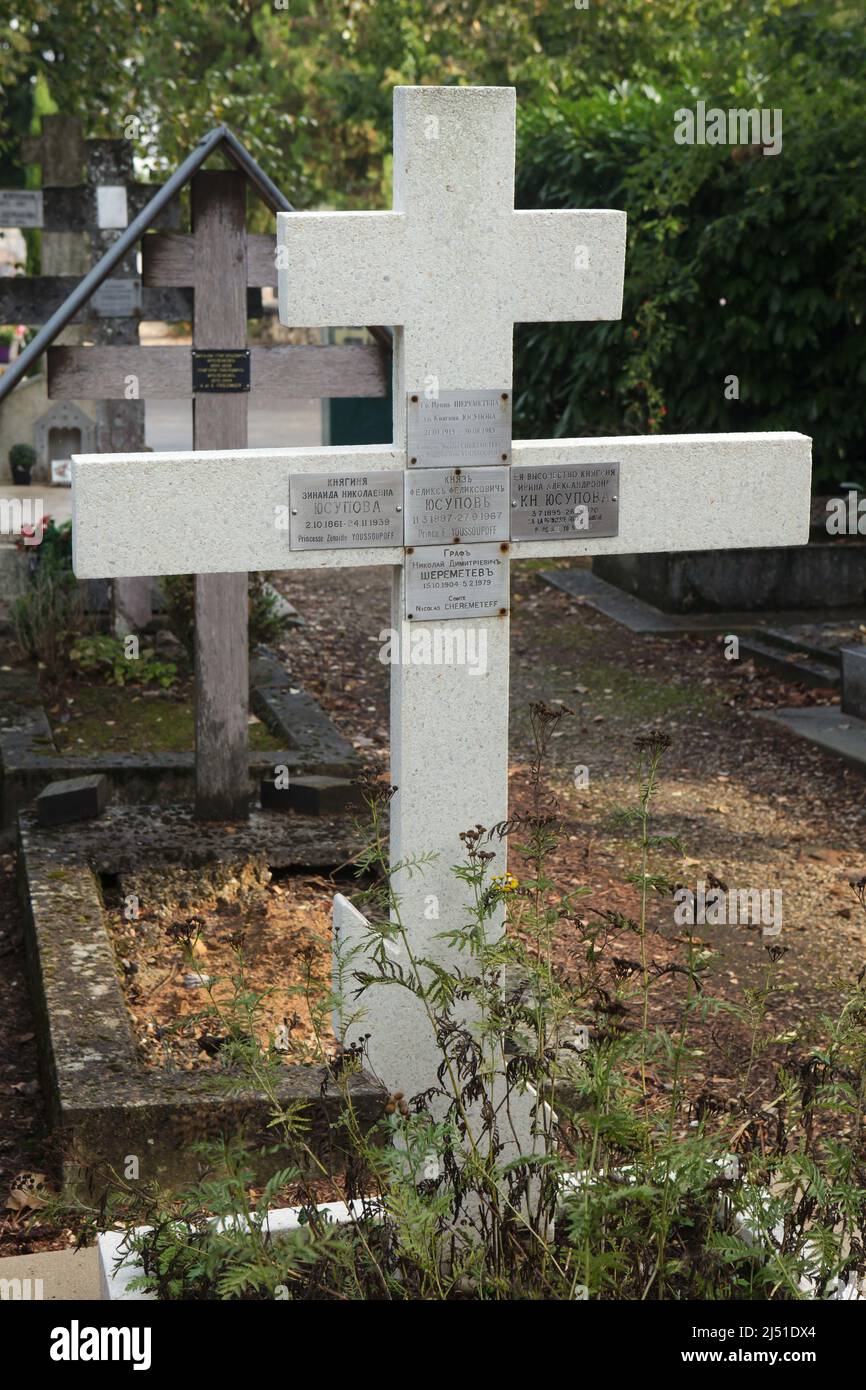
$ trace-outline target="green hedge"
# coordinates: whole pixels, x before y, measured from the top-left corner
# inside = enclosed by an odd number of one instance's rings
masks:
[[[645,432],[799,429],[815,438],[815,482],[866,475],[866,334],[863,329],[866,282],[864,114],[846,67],[866,71],[866,44],[840,33],[830,55],[812,52],[800,70],[788,71],[781,52],[779,78],[756,97],[744,88],[628,87],[575,98],[556,97],[522,113],[519,133],[518,206],[620,208],[629,216],[623,320],[615,323],[525,326],[517,330],[516,433],[519,437]],[[700,98],[710,107],[782,107],[783,144],[779,156],[764,156],[758,147],[677,145],[674,113]],[[725,399],[725,378],[738,377],[739,399]]]

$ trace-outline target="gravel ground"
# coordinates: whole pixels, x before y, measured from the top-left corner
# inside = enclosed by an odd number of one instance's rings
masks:
[[[634,893],[623,878],[635,865],[634,846],[609,824],[613,807],[634,802],[635,736],[661,730],[672,739],[654,808],[657,832],[679,837],[684,853],[668,863],[673,877],[690,886],[712,874],[731,887],[782,891],[784,957],[779,966],[781,990],[769,1001],[770,1022],[779,1032],[806,1024],[828,1008],[866,962],[866,921],[850,884],[866,872],[866,803],[862,776],[759,717],[760,710],[786,704],[832,703],[832,693],[799,688],[757,675],[749,663],[726,660],[720,639],[635,637],[571,597],[540,582],[537,562],[513,566],[511,787],[513,812],[526,808],[532,747],[528,711],[531,701],[561,702],[573,711],[558,728],[546,781],[565,821],[553,869],[564,888],[589,887],[581,908],[635,912]],[[390,576],[385,569],[298,572],[279,576],[278,586],[307,619],[305,628],[291,632],[283,649],[289,668],[372,764],[388,760],[388,668],[379,661],[380,632],[390,624]],[[0,1093],[5,1115],[0,1140],[0,1194],[8,1191],[16,1173],[49,1164],[41,1110],[12,886],[13,860],[7,855],[3,867],[0,993]],[[732,999],[764,981],[767,959],[759,929],[699,926],[694,932],[718,951],[709,978],[714,991]],[[734,1087],[747,1042],[735,1021],[707,1027],[707,1075],[721,1086]],[[682,944],[669,899],[652,904],[652,956],[663,964]],[[14,1212],[0,1227],[0,1252],[26,1248]],[[671,994],[660,990],[653,1009],[660,1021],[670,1012]],[[560,949],[564,961],[575,946],[565,927]],[[575,768],[585,767],[589,785],[576,785]]]
[[[612,810],[635,802],[635,737],[656,730],[671,736],[654,805],[655,831],[679,838],[684,855],[668,857],[670,876],[692,889],[712,874],[730,888],[781,891],[784,956],[778,967],[777,988],[768,1004],[767,1019],[781,1034],[831,1008],[866,962],[866,917],[853,894],[852,881],[866,874],[866,801],[862,776],[759,716],[775,706],[838,702],[835,693],[794,686],[757,674],[751,663],[726,659],[722,639],[635,637],[592,609],[541,581],[537,562],[512,566],[511,811],[527,810],[532,743],[528,713],[531,701],[561,702],[572,711],[553,738],[546,782],[563,815],[563,838],[552,865],[563,888],[589,887],[582,911],[613,909],[635,916],[636,895],[624,876],[636,869],[635,846],[609,825]],[[378,659],[380,632],[391,621],[388,572],[373,569],[283,575],[280,586],[308,620],[283,648],[289,665],[366,756],[381,761],[388,748],[388,670]],[[759,927],[703,925],[694,933],[715,952],[706,988],[733,1001],[766,982],[768,959]],[[713,1025],[707,1045],[712,1072],[733,1086],[749,1042],[742,1027],[729,1019]],[[683,934],[667,898],[651,905],[652,958],[663,965],[682,947]],[[660,991],[653,1004],[657,1021],[670,1021],[671,992]],[[576,948],[566,924],[560,949],[563,961]],[[588,772],[588,785],[576,785],[579,766]],[[512,852],[512,870],[520,877],[521,866]],[[635,955],[633,938],[624,953]]]

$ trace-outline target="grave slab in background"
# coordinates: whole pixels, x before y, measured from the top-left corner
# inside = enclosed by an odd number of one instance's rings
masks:
[[[844,646],[840,650],[842,673],[842,708],[847,713],[866,720],[866,647],[862,640],[862,634],[858,634],[861,639],[855,646]]]
[[[797,736],[830,753],[837,755],[848,765],[866,774],[866,721],[843,712],[839,706],[815,706],[804,708],[783,708],[773,712],[758,711],[757,716],[781,725]]]
[[[101,772],[110,782],[110,799],[128,804],[181,802],[193,793],[194,751],[141,754],[119,752],[78,756],[57,752],[35,680],[26,671],[0,672],[0,843],[13,837],[17,812],[32,801],[49,782]],[[317,702],[297,685],[273,653],[261,647],[251,659],[250,703],[257,716],[285,743],[282,749],[249,754],[250,799],[257,800],[261,780],[278,766],[287,766],[291,775],[313,775],[352,779],[360,769],[359,757]]]
[[[609,583],[586,566],[540,571],[541,580],[579,600],[634,633],[655,636],[664,636],[741,633],[802,624],[827,622],[856,624],[863,620],[866,609],[863,605],[842,609],[816,611],[800,609],[759,612],[738,610],[722,612],[677,614],[667,613],[648,602]]]
[[[823,540],[788,548],[772,546],[737,551],[737,556],[694,550],[673,554],[631,554],[598,556],[592,563],[595,575],[671,614],[736,610],[759,612],[786,609],[822,609],[862,604],[866,598],[866,540],[829,538],[825,535]]]

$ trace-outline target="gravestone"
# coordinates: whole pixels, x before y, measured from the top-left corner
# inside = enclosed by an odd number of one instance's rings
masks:
[[[795,433],[510,441],[513,322],[613,319],[621,314],[626,215],[607,211],[514,211],[514,89],[419,87],[394,92],[394,211],[378,213],[305,213],[278,216],[281,316],[301,326],[368,322],[396,324],[393,446],[235,451],[76,459],[73,464],[74,566],[81,577],[131,573],[143,566],[156,573],[390,565],[393,570],[392,628],[446,649],[457,619],[468,637],[486,640],[487,664],[483,674],[461,662],[391,665],[391,860],[396,865],[435,855],[423,873],[399,872],[396,883],[412,954],[451,969],[468,965],[443,937],[465,925],[464,887],[451,872],[465,857],[459,833],[477,823],[491,827],[507,820],[509,620],[508,569],[511,558],[800,543],[809,529],[810,440]],[[419,1002],[402,991],[375,986],[365,997],[370,1066],[388,1086],[412,1094],[433,1085],[441,1053]],[[407,545],[406,530],[433,515],[455,519],[450,540]],[[337,904],[337,933],[350,943],[360,920]],[[494,839],[491,874],[505,870],[506,843]]]
[[[33,443],[37,457],[36,467],[47,481],[52,481],[51,465],[55,460],[71,459],[72,454],[82,452],[95,452],[97,448],[97,423],[72,401],[52,404],[36,421],[33,430]]]
[[[866,644],[859,643],[841,648],[842,684],[841,706],[844,713],[866,720]]]

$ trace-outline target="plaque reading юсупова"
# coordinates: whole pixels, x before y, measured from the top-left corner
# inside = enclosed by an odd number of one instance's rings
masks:
[[[402,473],[396,470],[343,475],[314,473],[294,475],[290,481],[290,549],[295,550],[316,550],[392,546],[402,546],[403,539]]]
[[[250,392],[250,349],[200,349],[192,348],[193,379],[193,393],[225,393]]]
[[[508,544],[487,543],[478,545],[427,547],[407,551],[405,558],[406,618],[415,621],[470,618],[502,615],[507,612],[509,595]]]
[[[448,470],[436,469],[414,470],[405,474],[405,545],[435,545],[490,542],[509,539],[509,502],[508,467]]]
[[[618,532],[619,490],[619,463],[579,464],[515,466],[511,468],[511,537],[516,540],[550,540],[616,536]]]
[[[417,468],[479,466],[508,463],[511,457],[511,390],[461,390],[440,392],[430,397],[419,391],[409,392],[407,402],[407,455],[409,467]]]

